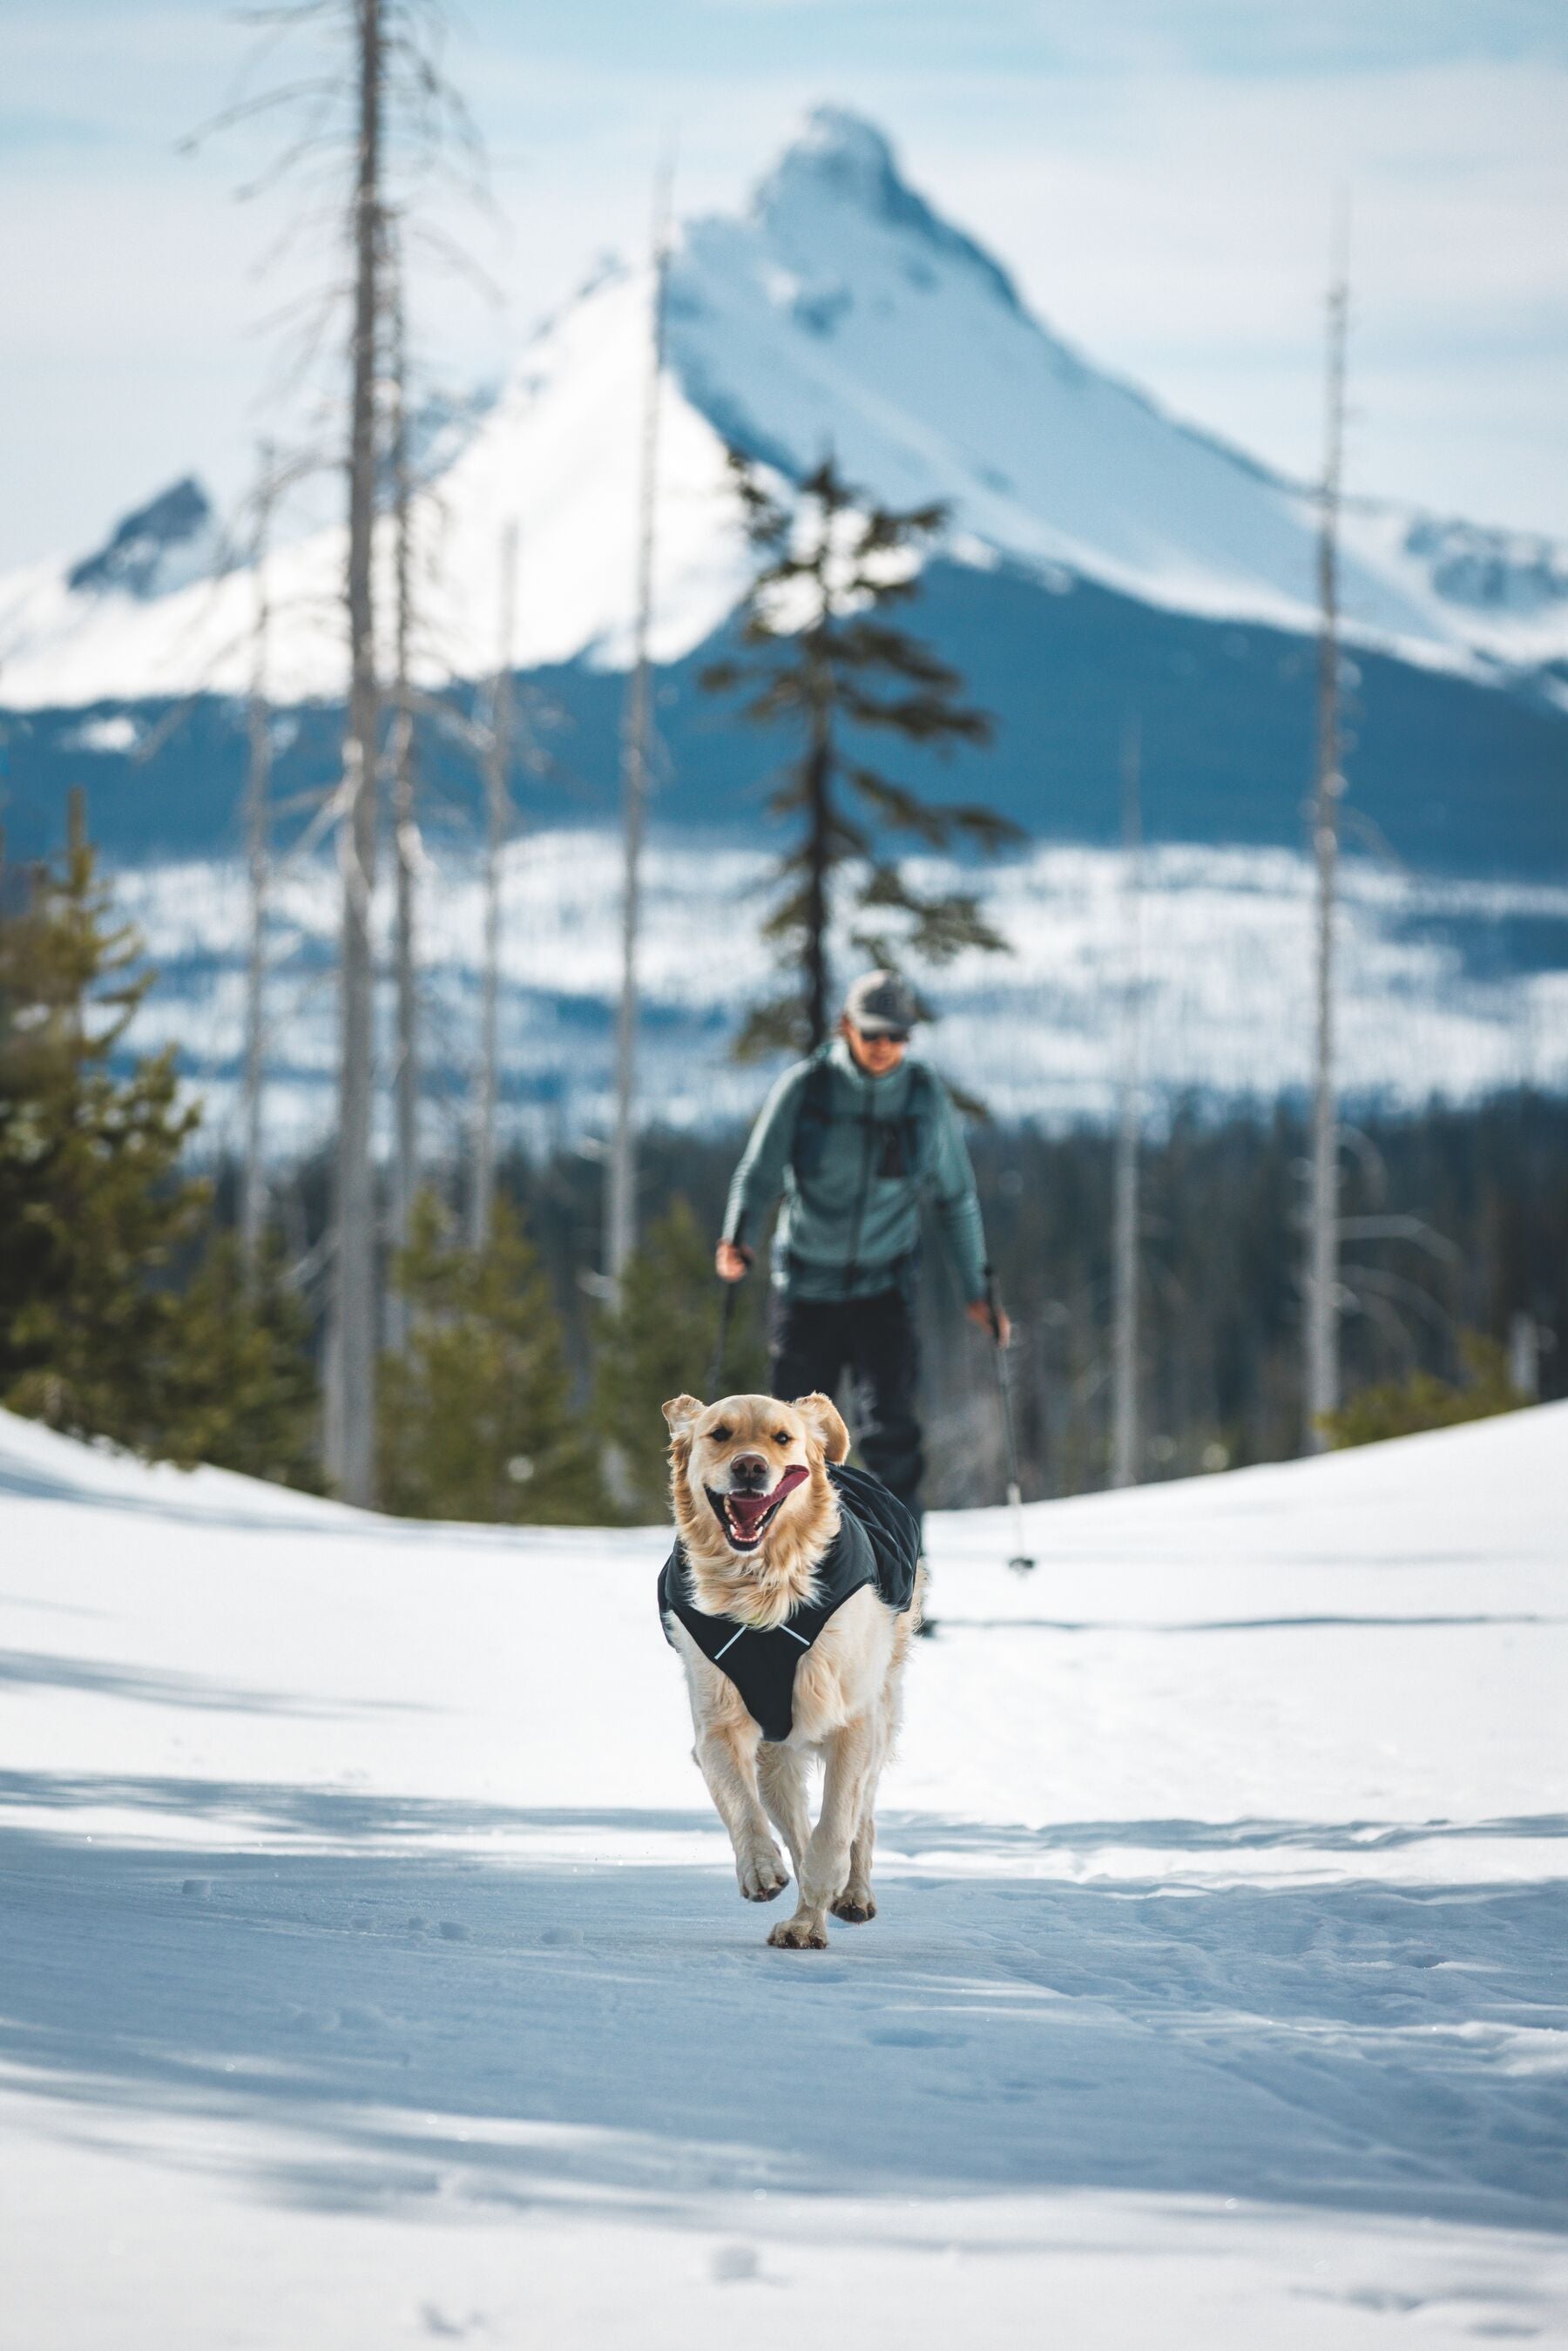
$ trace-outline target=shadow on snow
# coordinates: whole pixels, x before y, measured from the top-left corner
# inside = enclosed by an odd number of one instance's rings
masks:
[[[756,2186],[862,2195],[1081,2187],[1267,2199],[1524,2226],[1563,2225],[1568,2110],[1531,2030],[1560,2032],[1568,1891],[1561,1883],[1393,1886],[1349,1881],[1194,1889],[915,1873],[885,1881],[883,1917],[813,1956],[766,1949],[767,1913],[740,1906],[727,1871],[369,1850],[376,1836],[712,1829],[706,1813],[538,1812],[228,1783],[7,1775],[0,1802],[121,1805],[271,1824],[341,1848],[251,1854],[98,1843],[13,1827],[0,1840],[9,1889],[0,2055],[58,2099],[222,2116],[306,2135],[298,2161],[250,2156],[259,2190],[323,2210],[407,2203],[436,2215],[447,2189],[507,2207],[591,2191],[661,2212],[695,2192]],[[1359,1847],[1425,1834],[1560,1835],[1560,1819],[1406,1828],[1360,1823],[1062,1824],[1037,1833],[894,1818],[885,1834],[901,1852],[1074,1844]]]

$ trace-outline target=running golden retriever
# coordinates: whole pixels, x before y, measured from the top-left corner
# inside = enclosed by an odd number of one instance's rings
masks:
[[[685,1666],[695,1734],[695,1756],[732,1842],[740,1892],[748,1901],[772,1901],[789,1879],[769,1821],[789,1851],[800,1894],[796,1914],[774,1927],[768,1943],[791,1949],[827,1948],[826,1915],[859,1924],[876,1915],[871,1885],[876,1786],[898,1730],[903,1668],[919,1620],[925,1571],[915,1568],[915,1520],[862,1472],[828,1473],[849,1451],[846,1426],[829,1397],[817,1393],[789,1404],[754,1394],[706,1405],[687,1395],[665,1403],[677,1546],[659,1585],[664,1628]],[[870,1495],[907,1552],[904,1585],[891,1600],[852,1496]],[[812,1827],[808,1804],[808,1771],[819,1756],[826,1768],[820,1817]]]

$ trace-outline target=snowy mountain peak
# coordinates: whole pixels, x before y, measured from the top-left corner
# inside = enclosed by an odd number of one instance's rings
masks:
[[[939,215],[903,176],[893,144],[881,129],[862,117],[835,106],[820,105],[810,111],[803,129],[759,183],[752,200],[752,218],[772,237],[788,241],[843,224],[831,216],[850,212],[908,236],[949,258],[959,259],[980,276],[991,292],[1015,310],[1020,308],[1016,287],[1003,268],[974,241]]]
[[[1185,423],[1073,350],[1026,308],[1004,268],[910,185],[883,131],[841,107],[819,106],[761,180],[747,210],[686,223],[671,260],[659,463],[654,657],[680,659],[722,625],[745,587],[746,558],[725,457],[730,443],[799,479],[831,449],[847,479],[889,506],[946,506],[952,558],[980,567],[1013,566],[1056,595],[1084,580],[1155,609],[1306,632],[1316,625],[1316,506],[1312,495]],[[501,519],[516,520],[524,554],[514,644],[519,666],[577,661],[618,667],[629,655],[653,275],[622,267],[598,274],[527,346],[503,391],[432,417],[418,470],[433,491],[418,520],[428,564],[420,683],[482,674],[494,656]],[[184,479],[128,516],[85,562],[39,564],[0,580],[0,699],[12,709],[244,690],[254,600],[244,570],[225,559],[201,486]],[[1494,676],[1562,660],[1568,646],[1568,554],[1549,544],[1356,500],[1344,511],[1343,604],[1352,634],[1419,663]],[[334,524],[268,555],[272,690],[280,702],[338,695],[344,680],[342,633],[320,625],[341,590],[342,527]]]
[[[893,143],[879,126],[850,110],[824,102],[808,110],[803,128],[775,168],[775,172],[817,171],[850,188],[859,184],[867,194],[877,195],[888,181],[898,177]]]
[[[68,571],[66,586],[75,592],[120,591],[141,599],[170,592],[211,570],[214,549],[214,511],[204,489],[193,476],[185,476],[119,521],[103,545]]]

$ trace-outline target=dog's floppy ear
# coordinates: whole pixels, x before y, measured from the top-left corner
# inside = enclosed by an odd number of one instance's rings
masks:
[[[810,1437],[815,1440],[829,1461],[841,1464],[847,1457],[850,1447],[849,1435],[845,1423],[830,1397],[818,1391],[806,1396],[795,1399],[793,1407],[805,1422]]]
[[[661,1407],[674,1443],[689,1445],[696,1423],[706,1407],[702,1401],[686,1393],[665,1402]]]

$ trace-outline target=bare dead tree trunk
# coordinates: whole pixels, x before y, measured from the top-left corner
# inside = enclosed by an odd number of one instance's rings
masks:
[[[263,1146],[266,946],[269,852],[271,730],[268,689],[269,601],[266,569],[273,496],[274,455],[269,443],[260,444],[253,550],[254,608],[252,678],[247,714],[248,755],[246,816],[249,925],[245,1019],[244,1155],[240,1215],[242,1260],[247,1287],[256,1282],[267,1215],[267,1187]]]
[[[381,0],[356,0],[359,35],[359,129],[352,216],[354,264],[347,603],[350,654],[350,703],[338,843],[342,883],[340,1092],[333,1218],[333,1273],[327,1364],[329,1468],[344,1499],[369,1506],[374,1496],[375,1371],[378,1337],[374,1171],[371,1155],[373,996],[371,915],[376,841],[376,774],[379,704],[373,623],[373,554],[378,444],[376,386],[380,318],[381,175],[383,58]]]
[[[634,643],[622,742],[623,861],[622,918],[622,982],[617,1027],[614,1116],[606,1199],[604,1260],[611,1298],[618,1299],[623,1273],[636,1245],[636,1058],[638,1008],[638,948],[641,916],[641,867],[649,788],[652,684],[649,643],[653,598],[658,439],[667,264],[669,186],[666,168],[655,190],[649,362],[643,423]]]
[[[804,913],[804,954],[809,1051],[815,1052],[827,1040],[831,1028],[828,932],[831,914],[829,879],[833,853],[831,792],[831,676],[819,643],[815,649],[810,713],[810,733],[804,776],[808,829],[807,862]],[[824,578],[821,584],[821,601],[819,628],[825,631],[830,616],[830,593]],[[824,570],[828,549],[819,549]]]
[[[498,660],[492,688],[485,761],[486,830],[481,1034],[469,1222],[469,1244],[477,1250],[488,1242],[493,1219],[498,1080],[498,1012],[502,860],[508,810],[507,779],[512,748],[512,676],[517,528],[512,523],[503,533],[500,585]]]
[[[1305,1283],[1304,1450],[1321,1451],[1328,1442],[1321,1421],[1339,1402],[1338,1259],[1339,1226],[1337,1114],[1334,1062],[1334,938],[1340,800],[1343,794],[1339,720],[1338,519],[1342,475],[1347,287],[1342,272],[1331,290],[1328,306],[1325,465],[1322,495],[1318,568],[1321,612],[1318,666],[1316,785],[1313,824],[1316,867],[1315,1037],[1307,1265]]]
[[[392,783],[395,856],[394,974],[396,1038],[392,1238],[395,1249],[406,1249],[411,1238],[413,1202],[419,1184],[419,1071],[415,893],[419,857],[410,661],[412,622],[412,504],[407,423],[407,360],[405,298],[400,262],[392,261],[399,273],[392,291],[393,434],[392,440],[395,586],[395,710]],[[407,1345],[407,1302],[394,1286],[388,1292],[388,1343],[401,1353]]]
[[[1123,804],[1124,974],[1113,1204],[1113,1288],[1112,1486],[1124,1489],[1138,1482],[1139,1441],[1138,1369],[1140,1114],[1141,868],[1140,732],[1136,720],[1129,722],[1124,748]]]

